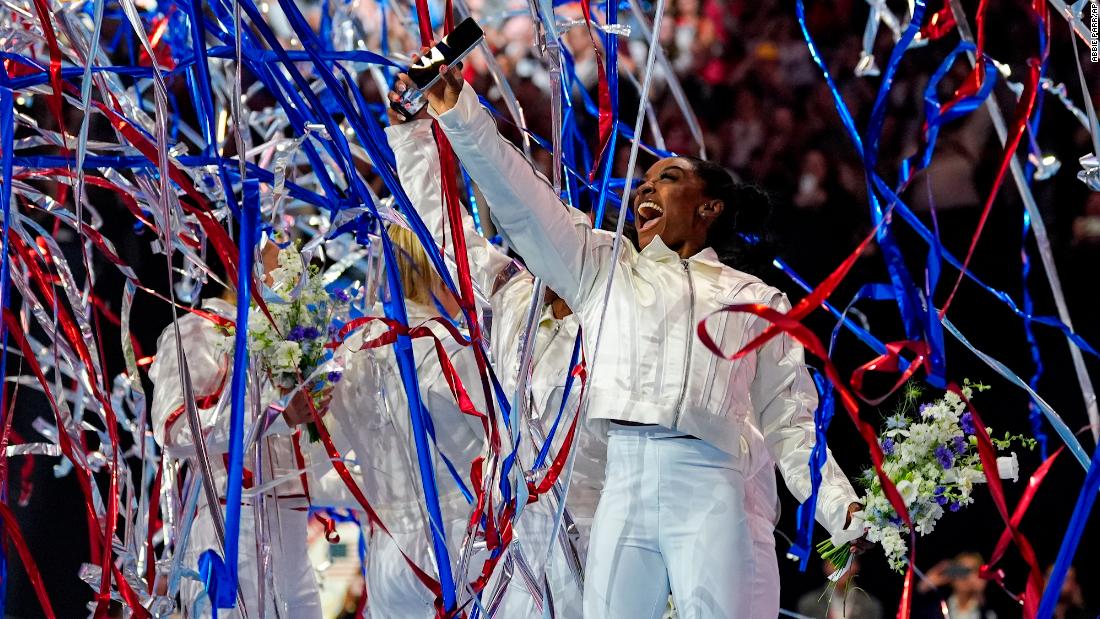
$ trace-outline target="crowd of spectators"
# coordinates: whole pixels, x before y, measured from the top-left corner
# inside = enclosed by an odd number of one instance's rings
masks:
[[[815,280],[851,251],[870,227],[865,170],[835,108],[831,92],[810,55],[790,1],[669,0],[659,38],[669,64],[658,67],[649,101],[668,151],[705,155],[773,195],[778,236],[785,247],[813,249],[815,260],[806,263],[807,279]],[[980,111],[941,130],[929,172],[915,175],[903,197],[918,212],[926,215],[935,204],[947,248],[964,254],[981,206],[989,194],[1002,151],[987,114]],[[1100,243],[1100,215],[1093,201],[1086,209],[1087,189],[1074,178],[1078,158],[1090,150],[1087,132],[1053,96],[1044,96],[1039,131],[1023,139],[1038,155],[1054,155],[1062,165],[1061,173],[1033,184],[1059,249],[1092,252]],[[868,5],[856,0],[825,0],[808,3],[806,22],[859,130],[865,133],[881,80],[857,74]],[[897,183],[900,164],[923,149],[924,93],[931,75],[959,40],[953,33],[907,53],[888,96],[876,170],[891,186]],[[476,0],[472,4],[491,25],[487,37],[534,133],[550,135],[549,85],[524,8],[496,0]],[[991,33],[986,49],[1011,72],[1010,79],[1021,82],[1028,56],[1038,54],[1038,30],[1022,3],[989,2],[985,22]],[[621,120],[632,127],[637,105],[637,83],[645,58],[644,29],[625,1],[620,7],[619,21],[633,30],[619,50]],[[597,82],[596,50],[585,27],[573,26],[563,37],[580,81],[594,96]],[[1048,74],[1056,82],[1077,83],[1064,23],[1055,14]],[[702,150],[666,81],[666,65],[683,88],[702,131]],[[962,55],[943,79],[936,95],[946,102],[970,73],[970,64]],[[878,67],[886,65],[894,43],[891,29],[882,26],[874,47]],[[1010,122],[1016,107],[1012,91],[1001,83],[994,93]],[[501,94],[484,71],[480,71],[483,88],[500,103]],[[1000,193],[1002,202],[1019,204],[1010,178]],[[617,173],[624,176],[628,141],[620,140]],[[583,133],[593,140],[597,133],[594,119],[581,118]],[[558,7],[558,20],[580,17],[580,8]],[[1100,72],[1086,61],[1086,76],[1094,83]],[[548,166],[549,154],[535,152],[536,161]],[[1080,93],[1071,87],[1071,98],[1083,109]],[[1053,210],[1051,199],[1067,206]],[[894,7],[904,17],[905,5]],[[933,2],[928,13],[942,7]]]
[[[761,186],[773,199],[776,252],[812,284],[822,281],[872,229],[865,168],[840,118],[831,93],[804,41],[792,1],[669,0],[659,37],[672,74],[684,91],[703,135],[702,149],[669,84],[670,74],[659,65],[649,101],[667,150],[718,160],[743,181]],[[1088,316],[1100,306],[1095,286],[1081,285],[1100,257],[1100,198],[1076,178],[1079,157],[1091,151],[1089,133],[1055,96],[1043,93],[1036,132],[1028,132],[1017,155],[1027,166],[1028,181],[1038,204],[1076,316]],[[957,257],[965,256],[1004,153],[989,114],[982,109],[942,128],[930,168],[915,175],[901,196]],[[881,78],[857,74],[868,8],[857,0],[821,0],[808,3],[806,23],[860,133],[866,133]],[[887,99],[876,170],[891,186],[897,184],[900,165],[924,149],[925,92],[932,74],[959,41],[954,33],[907,53]],[[1033,266],[1038,260],[1033,241],[1024,241],[1023,204],[1011,176],[1005,177],[972,264],[976,273],[1017,298],[1022,294],[1021,247],[1028,249]],[[934,565],[915,612],[934,613],[948,607],[951,617],[993,617],[1019,614],[1018,606],[998,588],[985,595],[987,583],[976,575],[982,557],[966,553]],[[550,135],[549,84],[527,19],[513,17],[487,36],[533,131]],[[878,616],[892,613],[900,584],[883,570],[874,570],[849,592],[847,577],[831,598],[816,590],[800,600],[799,594],[821,582],[820,575],[801,576],[784,564],[784,606],[811,616]],[[1038,29],[1025,4],[994,0],[986,4],[987,53],[1002,63],[1012,82],[1022,81],[1028,57],[1038,54]],[[955,319],[986,339],[981,345],[1025,373],[1029,363],[1019,318],[989,312],[990,299],[963,286]],[[619,69],[636,79],[620,78],[620,119],[632,127],[637,106],[637,84],[645,58],[642,25],[623,2],[619,21],[633,28],[631,38],[619,46]],[[1062,18],[1052,13],[1050,54],[1046,76],[1069,87],[1070,99],[1084,110],[1069,36]],[[580,81],[595,100],[597,53],[604,52],[583,26],[567,30],[564,39]],[[895,235],[919,282],[928,247],[898,221]],[[949,100],[970,74],[971,64],[961,55],[935,91],[940,102]],[[982,520],[977,508],[972,519],[961,518],[939,535],[946,548],[973,547],[966,531]],[[870,246],[852,285],[887,279],[876,245]],[[1010,124],[1017,110],[1016,96],[1002,79],[992,94]],[[1026,401],[1000,392],[1005,407],[1020,413],[1005,423],[1026,432]],[[883,26],[874,45],[877,66],[884,68],[894,44],[892,32]],[[1070,372],[1044,378],[1047,389],[1078,393]],[[1086,79],[1095,92],[1100,86],[1100,72],[1079,46]],[[1043,312],[1053,313],[1044,283],[1033,274],[1032,289]],[[1034,175],[1035,163],[1045,157],[1062,165],[1052,176]],[[619,142],[615,176],[624,176],[629,140]],[[501,103],[501,93],[483,73],[478,90]],[[1079,587],[1067,583],[1069,609],[1083,605]],[[1092,340],[1100,335],[1100,325],[1090,320],[1076,328]],[[488,0],[479,9],[488,16],[505,14],[507,7]],[[767,276],[797,298],[801,293],[781,274]],[[972,371],[967,359],[953,356],[954,373]],[[833,445],[858,444],[859,438],[843,432]],[[581,127],[592,141],[598,132],[594,119]],[[897,316],[874,323],[880,337]],[[866,452],[838,456],[865,465]],[[550,155],[536,152],[535,160],[548,169]],[[1056,547],[1059,539],[1048,531],[1044,543]],[[1078,420],[1079,399],[1067,398]],[[928,6],[929,14],[944,6],[937,1]],[[655,136],[647,129],[643,141],[652,144]],[[580,17],[564,7],[558,16]],[[966,19],[976,26],[972,6]],[[905,17],[905,4],[892,7]],[[641,157],[641,171],[653,160]]]
[[[671,71],[659,70],[649,100],[666,149],[679,153],[704,154],[772,195],[777,252],[811,283],[820,282],[871,229],[865,169],[838,115],[830,91],[808,51],[790,0],[669,0],[659,37]],[[1077,159],[1092,149],[1087,131],[1053,96],[1045,95],[1038,130],[1025,136],[1021,159],[1032,150],[1059,160],[1062,169],[1049,179],[1032,181],[1074,316],[1095,316],[1100,309],[1100,289],[1089,282],[1100,259],[1100,197],[1076,179]],[[944,127],[929,172],[916,176],[903,197],[930,226],[932,205],[943,243],[957,255],[964,256],[982,205],[989,194],[1002,152],[987,114],[979,112]],[[495,61],[522,106],[528,126],[538,135],[550,136],[549,80],[537,50],[525,3],[511,4],[512,0],[469,0],[485,27]],[[806,23],[860,131],[865,131],[881,80],[857,75],[868,8],[861,0],[810,0]],[[877,170],[889,184],[896,183],[899,164],[923,147],[924,92],[930,76],[959,40],[953,34],[907,54],[887,100]],[[1022,207],[1011,179],[1000,190],[987,231],[975,255],[975,271],[1019,299]],[[1019,77],[1038,43],[1037,29],[1023,1],[988,0],[988,51]],[[79,510],[56,507],[77,494],[71,477],[54,481],[51,467],[39,462],[37,475],[51,500],[34,501],[20,516],[35,543],[78,549],[86,536],[79,527],[57,527],[58,513]],[[1030,357],[1023,345],[1009,348],[1005,340],[1024,342],[1020,319],[987,317],[988,296],[979,303],[958,303],[956,323],[979,322],[986,328],[971,334],[982,346],[1026,376]],[[1056,361],[1066,356],[1064,342],[1057,333],[1040,343],[1050,366],[1041,390],[1076,429],[1081,422],[1079,391],[1070,368]],[[619,18],[632,32],[620,45],[621,121],[632,127],[638,103],[636,80],[645,57],[642,24],[624,2]],[[838,585],[847,610],[861,609],[873,616],[891,613],[901,579],[883,569],[865,569],[858,583]],[[1066,498],[1043,505],[1054,527],[1029,529],[1045,563],[1053,560],[1082,477],[1056,467],[1048,482]],[[1019,614],[999,588],[971,596],[974,555],[962,555],[929,571],[930,581],[963,606],[978,598]],[[800,595],[822,584],[822,574],[814,569],[801,577],[787,561],[783,565],[784,606],[811,616],[835,616],[836,605],[816,590],[800,602]],[[935,534],[946,547],[991,548],[1000,529],[974,530],[982,518],[997,519],[993,510],[974,505],[972,521],[960,513],[955,531],[947,524]],[[1049,77],[1068,86],[1070,98],[1084,108],[1065,24],[1053,13]],[[595,95],[597,52],[584,26],[567,29],[564,39],[580,85]],[[130,218],[110,218],[111,232],[129,263],[143,266],[141,281],[164,281],[163,273],[147,274],[161,260],[142,260],[149,238],[133,235]],[[867,453],[851,429],[835,428],[829,438],[839,459],[851,472],[866,464]],[[1084,596],[1076,573],[1067,582],[1058,617],[1083,618]],[[490,78],[483,57],[469,58],[480,91],[503,110],[503,92]],[[1026,399],[1007,403],[997,427],[1027,432]],[[392,2],[391,48],[408,50],[416,39]],[[937,95],[947,101],[970,72],[962,58],[944,78]],[[702,133],[701,146],[671,90],[673,77],[682,87]],[[12,608],[36,608],[26,577],[16,573]],[[72,582],[76,567],[60,560],[46,565],[48,581]],[[870,255],[864,274],[851,278],[858,283],[885,281],[882,260]],[[889,28],[881,28],[874,50],[879,68],[884,66],[894,43]],[[899,240],[912,260],[923,261],[926,249],[899,225]],[[1010,121],[1016,111],[1012,91],[1001,84],[994,93]],[[1087,83],[1100,91],[1100,72],[1080,46]],[[1081,320],[1076,327],[1091,343],[1100,342],[1100,321]],[[360,1],[363,23],[379,23],[378,2]],[[615,154],[616,176],[624,176],[629,142],[622,139]],[[595,146],[596,120],[580,114],[581,132]],[[780,531],[793,532],[793,505],[788,498]],[[148,341],[164,324],[135,325],[135,330]],[[775,273],[766,279],[798,297],[797,288]],[[953,378],[966,377],[962,356],[951,357]],[[559,18],[580,17],[579,7],[559,6]],[[1049,299],[1039,297],[1037,314],[1053,314]],[[378,30],[368,32],[367,48],[379,50]],[[535,160],[547,170],[550,155],[535,148]],[[44,97],[36,99],[36,117],[47,119]],[[1081,583],[1096,577],[1096,569],[1083,565]],[[79,110],[71,108],[71,136],[79,126]],[[873,324],[879,336],[897,319]],[[183,80],[173,84],[186,107]],[[647,0],[637,0],[649,18],[653,7]],[[656,136],[647,129],[643,141],[653,145]],[[121,289],[120,281],[96,284]],[[905,3],[889,3],[904,14]],[[109,195],[96,202],[106,210]],[[32,417],[16,414],[17,425]],[[988,371],[968,376],[986,379]]]

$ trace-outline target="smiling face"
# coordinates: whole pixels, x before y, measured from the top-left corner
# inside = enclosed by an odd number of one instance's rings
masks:
[[[694,164],[690,160],[678,157],[671,157],[659,161],[648,170],[633,195],[633,203],[640,247],[645,248],[658,234],[667,246],[684,257],[689,257],[705,247],[708,227],[724,206],[720,200],[714,200],[706,194],[704,181],[694,172]]]

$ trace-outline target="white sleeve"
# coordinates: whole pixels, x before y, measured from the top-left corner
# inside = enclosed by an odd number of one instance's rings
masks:
[[[159,337],[156,357],[149,369],[149,377],[154,386],[151,414],[155,440],[161,445],[188,445],[192,442],[190,426],[183,411],[184,399],[177,353],[177,342],[173,329],[171,325]],[[226,390],[230,379],[229,361],[225,352],[219,349],[215,340],[220,337],[212,323],[196,315],[189,314],[179,319],[178,326],[196,400],[209,399]],[[215,406],[198,410],[203,427],[212,426]],[[228,423],[228,406],[222,420],[223,425]]]
[[[809,464],[811,452],[816,442],[814,415],[818,400],[815,386],[805,366],[803,347],[788,335],[781,333],[758,350],[756,374],[751,387],[752,402],[758,415],[758,423],[770,453],[792,494],[800,503],[807,499],[811,491]],[[843,534],[849,505],[859,500],[849,481],[829,451],[827,460],[822,469],[822,478],[816,512],[817,521],[834,537],[850,537]],[[777,294],[771,305],[773,309],[785,313],[791,308],[785,296]]]
[[[595,286],[599,273],[610,258],[612,237],[595,233],[586,215],[565,205],[555,193],[547,180],[537,172],[519,150],[499,134],[492,116],[480,104],[471,86],[465,84],[455,107],[437,117],[454,150],[492,208],[495,221],[513,243],[529,269],[541,278],[573,308],[579,308]]]
[[[450,236],[444,230],[451,230],[452,221],[445,227],[446,216],[442,194],[439,155],[432,131],[432,120],[418,120],[386,128],[387,139],[395,154],[399,179],[409,198],[431,233],[437,246],[446,247],[448,258],[455,259]],[[511,274],[513,260],[478,233],[471,218],[463,208],[461,222],[467,246],[467,253],[472,279],[486,298],[491,297],[503,281],[497,280]],[[489,202],[490,208],[495,208],[495,203]]]

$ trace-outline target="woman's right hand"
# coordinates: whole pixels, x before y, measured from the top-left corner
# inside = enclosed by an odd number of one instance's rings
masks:
[[[461,63],[455,66],[444,66],[440,68],[441,78],[429,89],[424,94],[433,111],[438,115],[447,112],[456,105],[464,83],[460,70]],[[409,88],[415,89],[416,85],[407,74],[401,72],[398,76],[398,81],[390,95],[390,100],[393,102],[395,94],[398,98]],[[414,54],[411,59],[414,65],[420,60],[420,55]],[[421,48],[421,54],[429,52],[429,47]]]
[[[319,417],[324,417],[327,413],[333,397],[332,386],[324,388],[319,399],[315,404],[310,402],[312,396],[308,389],[304,388],[299,389],[291,399],[283,413],[284,418],[290,427],[313,421],[313,410],[316,410]]]

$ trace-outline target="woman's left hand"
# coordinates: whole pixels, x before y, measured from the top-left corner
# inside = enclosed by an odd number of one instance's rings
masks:
[[[310,398],[312,397],[308,390],[304,388],[298,390],[282,413],[288,425],[293,426],[313,421]],[[322,397],[315,406],[319,417],[323,417],[327,412],[332,399],[331,386],[322,391]]]
[[[430,120],[431,117],[428,112],[428,106],[424,106],[412,119],[406,117],[397,111],[391,106],[387,106],[387,113],[391,126],[394,126],[417,120]],[[393,90],[388,93],[387,98],[391,104],[396,104],[400,102],[402,94],[408,89],[411,82],[406,74],[402,73],[398,75],[398,79]]]
[[[873,548],[874,544],[867,539],[866,532],[864,535],[856,539],[851,542],[851,552],[856,555],[861,554]],[[863,510],[863,505],[857,502],[854,502],[849,505],[846,519],[845,528],[851,525],[854,514]]]

